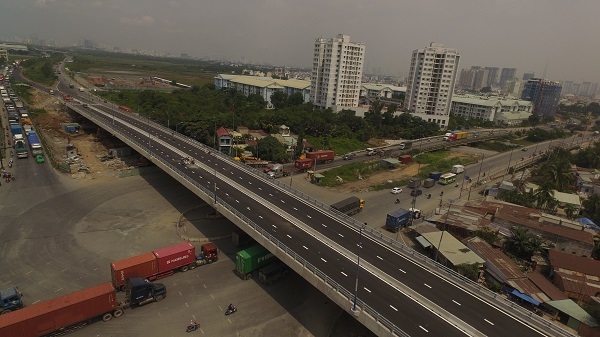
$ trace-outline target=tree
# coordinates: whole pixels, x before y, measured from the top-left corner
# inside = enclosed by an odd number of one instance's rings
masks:
[[[577,209],[575,205],[571,204],[566,204],[564,208],[564,211],[568,219],[574,219],[576,214]]]
[[[487,228],[482,228],[474,232],[475,236],[476,236],[482,239],[491,245],[493,245],[498,241],[498,237],[499,235],[497,231],[494,231]]]
[[[480,268],[478,264],[476,263],[469,264],[463,263],[465,264],[460,264],[456,266],[457,269],[459,273],[473,281],[477,281],[479,276]]]
[[[287,101],[287,105],[290,106],[295,106],[304,104],[304,98],[301,92],[296,92],[288,97]]]
[[[541,247],[542,243],[541,239],[529,233],[528,229],[520,226],[513,226],[510,230],[512,235],[506,239],[505,248],[511,253],[518,257],[529,261],[535,252],[539,251]]]
[[[281,109],[285,108],[287,105],[288,95],[284,92],[280,90],[276,90],[271,96],[271,103],[273,104],[274,108],[278,110]]]
[[[41,68],[41,71],[44,76],[48,78],[50,78],[54,76],[54,75],[51,62],[52,61],[48,60],[44,62]]]
[[[299,158],[301,156],[304,149],[304,132],[305,131],[301,130],[298,136],[297,143],[294,152],[294,156],[295,158]]]
[[[287,160],[289,156],[287,155],[285,147],[282,143],[280,143],[275,137],[269,136],[258,141],[258,150],[257,157],[263,159],[277,162],[281,162]]]
[[[590,219],[595,223],[600,225],[600,195],[596,194],[592,194],[588,199],[583,201],[583,214]]]

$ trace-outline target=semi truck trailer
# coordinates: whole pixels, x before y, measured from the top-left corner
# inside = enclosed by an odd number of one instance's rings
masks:
[[[307,152],[306,154],[306,158],[311,159],[317,163],[328,163],[334,160],[335,155],[334,151],[330,150],[320,150],[322,151]]]
[[[27,141],[32,154],[32,156],[40,155],[43,154],[41,143],[35,132],[36,131],[30,130],[27,135]]]
[[[409,221],[411,216],[411,212],[407,210],[403,209],[399,209],[391,213],[388,213],[386,217],[386,229],[392,232],[398,232],[401,227],[406,225]]]
[[[195,247],[188,242],[187,242],[153,251],[111,263],[111,273],[113,286],[121,291],[126,284],[128,279],[135,277],[140,277],[153,280],[172,275],[177,270],[184,272],[193,269],[197,266],[211,263],[218,260],[218,250],[213,243],[206,243],[202,245],[200,254],[196,255]]]
[[[338,202],[331,205],[331,209],[332,208],[340,212],[350,216],[362,211],[365,202],[363,199],[356,197],[350,197]]]
[[[247,280],[256,275],[259,269],[267,265],[273,261],[276,257],[269,251],[260,245],[256,245],[252,247],[238,252],[236,256],[236,272],[242,279]]]
[[[58,331],[62,334],[81,327],[95,318],[100,318],[104,321],[108,321],[115,317],[120,317],[127,308],[161,300],[166,296],[166,287],[160,283],[152,283],[140,278],[133,278],[128,280],[125,295],[122,302],[118,302],[116,290],[111,283],[105,283],[57,298],[35,304],[14,312],[1,316],[0,323],[0,337],[38,337],[48,335]]]

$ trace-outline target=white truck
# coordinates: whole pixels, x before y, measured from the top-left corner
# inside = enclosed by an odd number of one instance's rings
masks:
[[[459,174],[464,172],[465,171],[465,167],[462,165],[455,165],[453,166],[452,167],[451,172],[455,174]]]

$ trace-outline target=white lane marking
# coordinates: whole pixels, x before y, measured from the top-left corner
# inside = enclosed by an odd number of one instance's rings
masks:
[[[433,288],[429,285],[425,283],[424,284],[425,286],[431,289]]]
[[[273,194],[269,193],[270,196],[273,197]]]
[[[227,193],[224,194],[229,197],[229,194]]]
[[[302,247],[305,248],[307,250],[309,249],[305,246]]]
[[[322,261],[326,263],[328,262],[323,258],[321,258]]]
[[[277,226],[273,224],[272,227],[277,228]]]
[[[283,200],[280,201],[285,204],[285,201]]]
[[[60,288],[56,290],[55,289],[55,293],[60,291],[64,288]]]
[[[296,211],[297,211],[299,210],[295,207],[292,208]]]
[[[323,227],[327,227],[327,225],[323,224],[322,225]]]
[[[341,273],[341,274],[347,277],[348,275],[346,273],[342,272]]]
[[[345,237],[340,233],[337,234],[341,237]]]
[[[210,295],[213,300],[215,299],[213,295],[211,293]]]
[[[420,328],[426,332],[430,332],[422,326],[419,325],[419,329]]]
[[[206,284],[203,284],[204,288],[206,289],[207,288]]]
[[[288,233],[287,237],[291,239],[292,238]]]
[[[485,321],[489,324],[493,326],[495,324],[490,321],[486,319],[483,320]]]
[[[250,207],[246,207],[247,210],[250,210]]]
[[[377,255],[376,257],[381,260],[383,260],[383,258]]]
[[[458,302],[454,300],[451,301],[460,306],[461,306],[461,303]]]
[[[398,311],[398,309],[391,305],[390,306],[393,310]]]
[[[309,215],[306,216],[311,219],[313,218]]]
[[[402,273],[406,274],[406,271],[405,271],[401,269],[399,269]]]
[[[252,183],[253,182],[249,182],[250,186]]]
[[[259,187],[258,189],[262,191],[262,188]]]
[[[259,218],[263,219],[264,218],[260,215],[259,214]]]
[[[370,291],[368,288],[364,287],[364,291],[365,290],[370,293],[371,293],[371,289]]]
[[[240,201],[236,199],[236,201],[239,205]]]

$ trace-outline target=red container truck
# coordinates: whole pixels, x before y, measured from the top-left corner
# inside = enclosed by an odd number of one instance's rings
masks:
[[[305,158],[307,159],[299,159],[295,161],[295,166],[294,164],[295,169],[300,170],[306,170],[312,168],[314,165],[314,160],[309,158]]]
[[[122,302],[118,302],[116,290],[111,283],[105,283],[57,298],[35,304],[19,310],[1,316],[0,323],[0,337],[34,337],[45,336],[59,330],[63,333],[81,327],[93,319],[99,317],[104,321],[123,315],[125,309],[133,305],[138,305],[161,300],[166,296],[166,287],[159,283],[150,283],[141,278],[131,278],[128,282],[126,289],[126,294]]]
[[[115,288],[122,289],[129,278],[136,277],[146,278],[150,280],[154,280],[171,275],[178,269],[183,272],[193,269],[197,266],[213,262],[218,260],[218,250],[213,243],[207,243],[202,245],[200,254],[196,255],[195,248],[191,243],[183,243],[111,263],[111,269],[112,281]]]
[[[334,151],[330,150],[322,150],[320,151],[308,152],[306,153],[306,157],[310,159],[316,160],[317,163],[325,162],[326,163],[333,161],[335,155]]]

